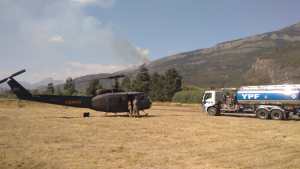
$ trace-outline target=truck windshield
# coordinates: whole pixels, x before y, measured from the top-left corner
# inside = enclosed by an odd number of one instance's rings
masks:
[[[212,93],[206,93],[203,100],[205,101],[206,100],[212,98]]]

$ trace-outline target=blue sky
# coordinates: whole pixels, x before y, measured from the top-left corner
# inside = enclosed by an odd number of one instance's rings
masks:
[[[0,77],[22,68],[27,68],[28,71],[24,77],[28,81],[38,81],[44,78],[51,77],[58,79],[63,79],[69,76],[74,77],[92,73],[111,72],[115,71],[173,54],[190,50],[210,47],[221,42],[275,30],[300,22],[299,1],[295,0],[217,0],[154,0],[150,1],[142,0],[33,0],[22,1],[13,0],[0,0],[0,7],[0,55],[1,60],[0,67]]]
[[[175,0],[154,0],[150,1],[132,0],[130,1],[118,1],[112,8],[105,10],[99,10],[92,8],[86,11],[98,17],[105,22],[113,24],[115,30],[123,36],[124,36],[132,42],[146,48],[149,48],[151,52],[151,58],[156,59],[167,55],[170,53],[174,53],[212,46],[220,42],[266,32],[276,30],[300,21],[300,1],[294,0],[247,0],[187,0],[181,1]]]

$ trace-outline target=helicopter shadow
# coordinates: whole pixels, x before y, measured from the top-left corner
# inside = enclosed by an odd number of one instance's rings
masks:
[[[82,119],[80,118],[84,119],[91,118],[97,118],[102,116],[91,116],[87,117],[79,116],[56,116],[54,117],[43,117],[46,119]]]
[[[131,117],[127,114],[103,114],[105,115],[95,116],[90,116],[86,117],[80,116],[58,116],[46,117],[43,118],[47,119],[81,119],[98,118],[112,118],[116,117],[121,118],[119,117],[124,118],[148,118],[159,117],[156,115],[148,115],[150,114],[145,115],[141,115],[138,117]]]

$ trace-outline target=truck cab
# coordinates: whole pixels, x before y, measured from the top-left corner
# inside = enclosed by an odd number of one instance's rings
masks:
[[[205,92],[202,99],[202,104],[205,111],[208,111],[206,110],[210,107],[212,107],[216,105],[216,101],[215,99],[216,95],[216,91],[215,91],[209,90],[211,91],[205,91]]]
[[[205,92],[202,99],[202,104],[205,111],[209,113],[209,115],[219,115],[220,113],[221,104],[223,103],[226,97],[224,92],[223,91],[209,90],[207,91],[205,91]]]
[[[211,90],[205,91],[204,95],[202,99],[202,104],[205,111],[208,112],[209,115],[218,115],[222,112],[235,112],[239,110],[239,106],[236,103],[235,89],[232,89],[228,90]]]

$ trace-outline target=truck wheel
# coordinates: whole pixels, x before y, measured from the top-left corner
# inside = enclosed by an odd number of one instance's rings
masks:
[[[284,120],[285,119],[285,115],[283,111],[278,109],[274,109],[276,110],[272,110],[271,113],[271,118],[274,120]]]
[[[217,109],[218,108],[213,107],[209,107],[211,108],[208,108],[207,113],[208,111],[208,115],[212,116],[216,116],[220,114],[219,113]]]
[[[269,119],[269,112],[267,110],[263,109],[258,109],[256,112],[256,116],[261,119]]]

